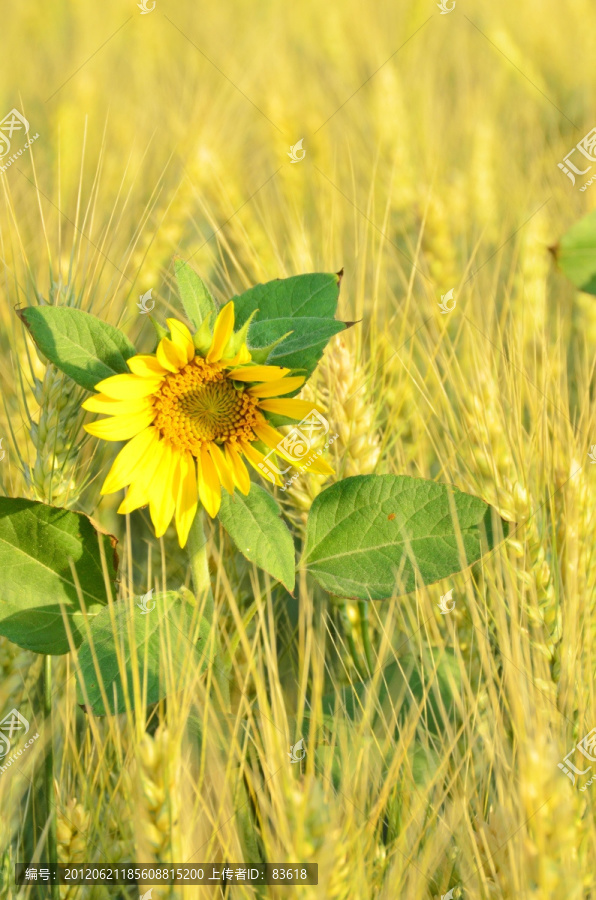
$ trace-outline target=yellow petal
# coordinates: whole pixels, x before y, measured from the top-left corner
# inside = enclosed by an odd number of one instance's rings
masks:
[[[151,483],[149,490],[149,510],[157,538],[163,536],[175,512],[177,493],[175,486],[177,479],[181,455],[178,451],[173,449],[169,443],[165,443],[163,455],[159,468]]]
[[[261,477],[267,478],[267,480],[280,486],[282,485],[280,475],[276,469],[275,465],[269,458],[265,460],[265,456],[253,446],[249,441],[239,443],[241,449],[249,462]]]
[[[228,372],[229,376],[235,380],[250,382],[270,382],[282,378],[292,370],[279,366],[253,365],[231,370]]]
[[[184,547],[187,542],[189,531],[196,514],[198,503],[197,473],[194,457],[187,451],[180,460],[178,491],[176,507],[176,527],[180,546]]]
[[[334,470],[331,466],[321,455],[312,460],[308,466],[308,470],[324,475],[330,475],[334,474]],[[311,460],[310,456],[306,456],[298,465],[305,465]]]
[[[94,436],[109,441],[120,441],[130,439],[149,426],[153,421],[155,414],[153,408],[136,414],[111,417],[84,426],[85,431]]]
[[[184,355],[186,363],[190,362],[195,356],[195,349],[191,333],[186,325],[173,318],[168,318],[166,321],[170,330],[172,341],[176,346]]]
[[[154,477],[159,477],[159,467],[164,455],[165,443],[160,439],[151,445],[140,462],[133,481],[127,491],[126,496],[118,508],[118,513],[122,514],[129,513],[134,510],[149,503],[149,490]]]
[[[279,443],[284,440],[284,436],[265,421],[253,425],[253,430],[258,437],[268,446],[275,449],[280,455],[284,455],[283,449],[278,450],[277,448]]]
[[[116,511],[120,514],[127,514],[139,508],[147,505],[149,501],[149,486],[144,482],[134,481],[128,488],[125,497]]]
[[[266,398],[282,396],[296,390],[305,382],[305,376],[291,376],[271,382],[251,387],[248,390],[251,396],[261,398]]]
[[[114,399],[121,400],[125,400],[136,399],[148,396],[156,392],[163,378],[159,376],[143,377],[133,374],[125,374],[112,376],[100,382],[95,386],[96,390]]]
[[[144,455],[153,443],[159,440],[159,434],[155,428],[149,427],[132,438],[117,455],[107,475],[101,490],[102,495],[118,491],[134,480],[140,467],[140,463]]]
[[[233,442],[225,445],[225,452],[232,474],[234,482],[243,495],[248,495],[250,488],[250,477],[245,465]]]
[[[116,400],[103,394],[97,394],[90,397],[82,404],[82,408],[88,411],[104,414],[115,415],[125,415],[140,412],[151,407],[151,400],[149,397],[137,398],[129,400]]]
[[[219,361],[222,358],[223,352],[233,332],[235,315],[233,302],[229,301],[220,311],[215,322],[212,343],[206,357],[207,362]]]
[[[229,494],[233,494],[234,490],[234,484],[232,472],[224,455],[221,449],[215,442],[209,443],[209,451],[214,464],[216,468],[220,483],[226,490]]]
[[[170,372],[177,373],[186,363],[186,357],[169,338],[164,337],[159,342],[156,353],[157,358],[160,364]]]
[[[156,356],[145,354],[140,354],[132,357],[127,360],[127,364],[132,372],[137,375],[147,377],[162,376],[167,374],[167,370],[159,363]]]
[[[292,399],[270,399],[262,400],[258,405],[261,410],[295,419],[302,419],[307,416],[314,410],[318,411],[323,416],[324,410],[317,406],[312,401],[290,398]]]
[[[198,484],[199,496],[202,504],[210,516],[214,518],[217,514],[219,510],[221,501],[221,491],[219,478],[215,466],[207,448],[207,444],[202,444],[198,468]]]

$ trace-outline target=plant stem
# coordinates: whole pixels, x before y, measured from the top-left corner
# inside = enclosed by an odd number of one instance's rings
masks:
[[[45,788],[47,811],[49,822],[47,837],[47,843],[48,863],[55,866],[58,862],[57,855],[56,817],[54,793],[54,761],[52,715],[52,658],[49,654],[44,659],[43,677],[44,695],[43,700],[44,706],[45,756]],[[60,900],[59,885],[55,882],[51,882],[51,900]]]
[[[203,617],[211,623],[214,630],[215,656],[213,667],[214,675],[220,691],[226,713],[231,709],[229,683],[217,625],[214,621],[214,600],[208,566],[207,538],[206,534],[204,512],[199,509],[190,530],[188,541],[188,550],[195,597],[199,604],[204,596]],[[236,807],[236,813],[241,824],[245,844],[249,857],[257,862],[260,858],[254,833],[254,825],[250,814],[249,799],[245,784],[240,780],[239,789],[239,801]],[[248,622],[257,610],[255,603],[254,609],[249,611]],[[234,651],[230,647],[230,657]]]
[[[347,613],[347,603],[345,600],[341,605],[340,614],[344,632],[350,654],[352,658],[356,671],[362,681],[366,680],[367,674],[363,667],[360,659],[360,655],[356,646],[353,635],[352,624]]]
[[[194,591],[197,600],[206,594],[203,615],[209,622],[213,622],[214,608],[214,603],[210,580],[208,564],[207,539],[204,528],[204,512],[198,510],[190,530],[188,540],[188,548],[191,572]]]
[[[359,607],[361,626],[361,630],[363,645],[369,672],[372,675],[375,666],[374,661],[374,655],[370,636],[368,603],[365,601],[359,601]]]
[[[203,616],[212,626],[214,630],[215,656],[213,667],[215,678],[220,690],[225,708],[229,711],[230,705],[230,697],[228,677],[224,667],[222,650],[217,625],[214,621],[214,599],[210,579],[208,564],[208,543],[205,531],[204,511],[199,508],[190,530],[188,540],[188,549],[191,572],[195,596],[198,604],[204,597]]]

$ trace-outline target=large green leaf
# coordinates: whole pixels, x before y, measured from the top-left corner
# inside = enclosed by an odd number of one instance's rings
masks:
[[[129,372],[125,361],[137,351],[122,332],[92,315],[81,310],[67,307],[41,306],[19,309],[18,314],[27,327],[40,350],[50,361],[82,387],[92,391],[98,382],[112,375]]]
[[[175,259],[175,272],[181,301],[188,319],[197,331],[203,321],[209,314],[216,311],[216,305],[210,293],[204,283],[190,265],[181,259]]]
[[[356,680],[325,693],[321,699],[322,720],[325,727],[337,734],[339,723],[359,723],[366,715],[367,733],[374,733],[376,744],[402,726],[408,714],[415,707],[423,733],[441,734],[449,723],[454,724],[458,721],[458,700],[462,690],[461,667],[453,649],[428,648],[421,657],[411,652],[400,653],[399,660],[388,664],[364,681]],[[294,717],[289,717],[290,733],[298,733],[308,742],[312,717],[318,720],[319,714],[307,709],[302,714],[299,730]]]
[[[221,523],[243,555],[283,584],[291,593],[295,582],[295,552],[291,534],[281,518],[281,510],[273,497],[259,485],[252,483],[248,497],[237,491],[231,496],[223,491],[219,517]]]
[[[423,661],[408,652],[396,662],[390,663],[365,682],[355,682],[322,697],[323,714],[327,723],[332,725],[338,708],[350,719],[357,719],[372,701],[375,712],[371,719],[371,726],[393,727],[404,720],[413,703],[420,708],[425,727],[436,734],[444,730],[446,718],[450,720],[454,717],[456,708],[454,694],[459,694],[461,687],[461,670],[453,650],[431,648]]]
[[[290,332],[294,332],[272,350],[268,361],[273,364],[305,369],[308,377],[314,370],[328,341],[332,336],[345,328],[345,323],[335,320],[341,275],[329,273],[313,273],[275,280],[264,284],[260,284],[233,298],[235,306],[235,327],[239,328],[247,321],[251,313],[258,309],[248,332],[250,347],[258,348],[267,346]]]
[[[309,375],[312,374],[330,338],[345,329],[345,323],[332,319],[323,319],[311,318],[299,320],[288,318],[280,318],[272,321],[255,322],[249,330],[250,342],[257,347],[265,347],[277,340],[281,336],[291,332],[271,353],[268,358],[269,364],[282,365],[289,368],[306,369]]]
[[[126,712],[126,696],[131,707],[135,704],[135,670],[137,674],[140,697],[148,704],[157,702],[176,688],[186,674],[203,670],[208,662],[210,626],[206,620],[199,620],[195,608],[175,591],[146,597],[144,604],[119,602],[102,610],[92,623],[90,639],[85,640],[78,652],[77,702],[96,715]],[[108,703],[107,710],[102,695],[102,687]]]
[[[558,264],[564,273],[578,289],[587,293],[596,294],[596,209],[572,226],[561,239],[558,245],[552,248]]]
[[[308,520],[302,563],[321,586],[331,593],[343,597],[376,600],[410,592],[416,587],[416,578],[426,584],[431,584],[468,566],[480,558],[484,551],[482,540],[486,539],[484,547],[489,550],[494,545],[491,522],[491,507],[479,498],[462,492],[452,486],[405,476],[370,475],[347,478],[324,491],[314,500]],[[463,556],[458,545],[458,535],[461,539]]]
[[[115,551],[116,538],[98,531],[87,517],[81,514],[24,499],[0,498],[0,633],[21,647],[40,653],[56,655],[67,653],[70,649],[59,604],[64,606],[75,645],[80,645],[84,635],[83,613],[80,607],[78,589],[82,595],[89,619],[93,619],[108,601],[100,554],[100,541],[103,545],[109,580],[115,580],[118,561]]]

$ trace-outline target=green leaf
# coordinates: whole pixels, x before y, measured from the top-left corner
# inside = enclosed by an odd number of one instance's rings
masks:
[[[376,600],[410,592],[416,587],[416,577],[425,584],[433,583],[463,569],[479,559],[484,551],[494,546],[491,518],[492,509],[485,502],[450,485],[405,476],[369,475],[347,478],[323,491],[313,503],[307,524],[305,546],[302,563],[324,589],[340,597]],[[463,559],[458,546],[458,536],[463,546]]]
[[[355,720],[372,700],[376,712],[370,721],[373,729],[380,727],[380,732],[403,722],[408,712],[414,704],[421,709],[425,729],[437,734],[443,731],[446,725],[445,718],[453,720],[456,710],[455,696],[461,693],[461,671],[454,651],[449,648],[442,650],[432,647],[421,661],[408,652],[396,662],[390,663],[365,682],[358,681],[342,687],[336,692],[324,695],[322,699],[323,714],[328,725],[333,725],[338,706],[349,719]]]
[[[558,245],[552,249],[559,266],[564,273],[579,290],[592,294],[596,294],[596,209],[575,224],[561,239]]]
[[[295,555],[292,536],[281,518],[281,510],[273,497],[259,485],[251,482],[251,489],[247,497],[236,491],[231,496],[223,492],[219,516],[221,523],[243,555],[283,584],[289,592],[293,591],[295,580]]]
[[[252,361],[257,364],[265,364],[271,355],[273,349],[293,333],[294,332],[290,331],[275,340],[268,345],[258,348],[251,348],[251,353]]]
[[[122,332],[92,315],[81,310],[65,307],[42,306],[19,309],[18,313],[42,353],[63,372],[87,390],[92,390],[99,381],[116,374],[130,372],[125,361],[136,353],[135,348]]]
[[[215,313],[217,308],[214,300],[206,286],[195,271],[183,260],[179,258],[175,260],[175,272],[181,301],[188,319],[197,331],[206,317],[211,313]]]
[[[345,323],[335,320],[341,275],[325,273],[313,273],[275,280],[264,284],[260,284],[233,298],[235,306],[235,328],[241,327],[253,312],[257,311],[249,330],[249,347],[264,348],[291,332],[289,336],[273,349],[267,361],[272,364],[305,369],[308,377],[312,374],[328,341],[332,336],[345,328]]]
[[[345,329],[345,323],[335,320],[316,319],[312,318],[299,320],[288,318],[281,318],[274,321],[255,322],[250,331],[250,341],[259,347],[268,345],[275,342],[279,336],[288,335],[279,345],[272,350],[267,359],[268,364],[279,365],[293,369],[305,369],[307,378],[311,375],[319,361],[328,342],[334,335]]]
[[[0,498],[0,633],[21,647],[39,653],[58,655],[68,653],[70,649],[59,604],[64,605],[74,643],[78,647],[84,636],[84,615],[80,607],[77,585],[82,595],[88,618],[92,620],[108,601],[100,554],[100,541],[103,546],[109,580],[114,581],[118,565],[115,537],[98,531],[87,517],[81,514],[24,499]]]
[[[169,592],[152,596],[150,591],[143,603],[148,612],[144,612],[140,604],[120,602],[103,609],[92,623],[90,639],[84,641],[78,653],[79,671],[77,675],[77,702],[88,711],[101,715],[126,712],[126,696],[131,707],[135,705],[135,673],[138,673],[139,696],[148,704],[155,703],[176,689],[182,678],[196,667],[201,671],[206,667],[209,644],[210,626],[206,620],[198,620],[195,608],[176,592]],[[107,710],[102,695],[102,686],[107,698]]]

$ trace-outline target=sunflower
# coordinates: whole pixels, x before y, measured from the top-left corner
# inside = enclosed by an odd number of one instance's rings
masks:
[[[294,461],[278,445],[284,436],[268,422],[268,414],[281,415],[297,421],[316,409],[310,401],[283,397],[302,386],[306,378],[280,366],[255,364],[243,339],[248,327],[234,334],[234,305],[231,300],[220,310],[211,333],[207,320],[194,338],[186,325],[172,318],[168,319],[169,335],[161,338],[154,355],[135,355],[126,361],[131,373],[118,374],[101,381],[94,387],[99,392],[83,402],[83,409],[110,416],[85,426],[87,433],[108,441],[128,441],[118,454],[101,489],[102,495],[129,488],[117,512],[126,514],[147,504],[157,537],[163,536],[174,515],[180,546],[184,547],[200,502],[211,517],[215,517],[220,509],[222,485],[230,495],[237,489],[246,496],[250,491],[250,478],[244,459],[261,475],[272,472],[263,452],[270,448],[287,461]],[[313,460],[310,470],[331,475],[334,470],[320,458]],[[279,476],[272,473],[270,477],[280,484]]]

